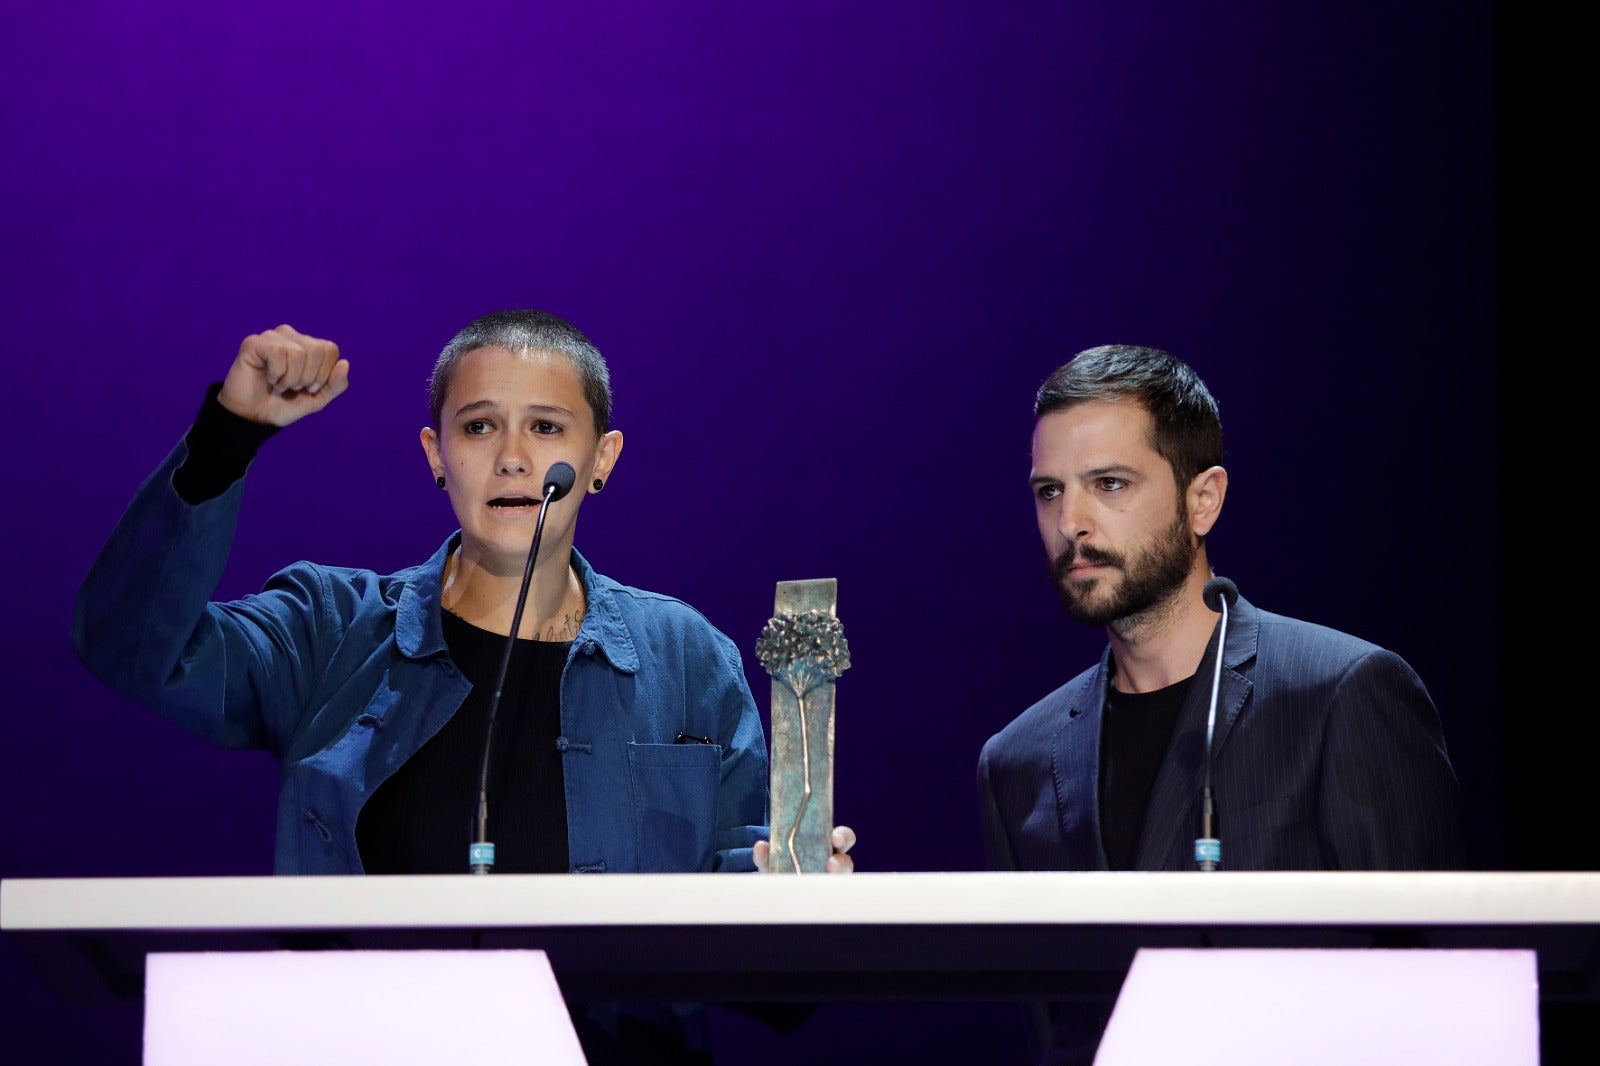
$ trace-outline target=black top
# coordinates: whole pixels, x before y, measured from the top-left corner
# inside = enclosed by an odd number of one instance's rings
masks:
[[[1148,801],[1193,677],[1149,693],[1121,693],[1110,685],[1103,719],[1100,754],[1101,834],[1109,866],[1113,870],[1133,870]]]
[[[480,629],[445,611],[442,628],[452,659],[474,686],[460,708],[440,730],[376,789],[358,816],[357,839],[364,871],[373,874],[470,872],[467,849],[476,836],[478,792],[489,706],[507,637]],[[488,839],[495,844],[494,873],[560,873],[569,869],[562,757],[556,745],[560,734],[560,681],[571,643],[518,639],[513,649],[494,726],[488,783]]]
[[[263,443],[278,431],[278,427],[257,423],[235,415],[222,406],[217,399],[223,383],[217,382],[209,385],[204,400],[185,439],[188,454],[173,476],[173,487],[188,504],[197,505],[221,495],[244,474]]]

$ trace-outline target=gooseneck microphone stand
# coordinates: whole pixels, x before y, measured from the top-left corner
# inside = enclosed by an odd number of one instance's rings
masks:
[[[507,637],[489,707],[481,762],[475,838],[469,849],[469,862],[472,874],[488,874],[495,863],[495,845],[488,840],[488,782],[492,742],[497,712],[531,582],[546,515],[550,505],[564,497],[575,483],[576,473],[571,465],[563,461],[552,465],[546,475],[542,500],[514,612],[510,633]]]
[[[1214,799],[1212,789],[1212,752],[1227,628],[1231,606],[1237,600],[1238,592],[1235,583],[1225,577],[1213,577],[1204,585],[1203,598],[1207,608],[1221,613],[1211,689],[1206,733],[1204,782],[1202,796],[1202,823],[1200,837],[1194,841],[1194,858],[1199,871],[1216,871],[1221,865],[1221,842],[1214,829]]]

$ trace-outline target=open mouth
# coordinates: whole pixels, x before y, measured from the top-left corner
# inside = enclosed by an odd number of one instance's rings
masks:
[[[494,498],[488,501],[488,505],[492,508],[501,509],[537,509],[541,504],[541,498],[526,496],[503,496]]]

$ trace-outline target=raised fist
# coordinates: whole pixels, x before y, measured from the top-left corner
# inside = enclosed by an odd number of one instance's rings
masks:
[[[217,400],[231,412],[249,420],[282,427],[323,408],[348,388],[349,362],[340,356],[337,344],[303,334],[286,324],[281,326],[245,338],[223,384]]]

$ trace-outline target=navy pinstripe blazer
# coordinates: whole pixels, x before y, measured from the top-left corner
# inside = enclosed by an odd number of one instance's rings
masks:
[[[1463,862],[1463,828],[1458,783],[1449,760],[1437,711],[1421,679],[1400,655],[1330,628],[1258,610],[1241,596],[1230,612],[1213,747],[1214,832],[1222,842],[1222,870],[1387,870],[1460,868]],[[1100,832],[1099,748],[1110,661],[1109,645],[1098,663],[1035,704],[986,742],[979,759],[978,780],[989,863],[1000,870],[1107,870]],[[1199,833],[1205,735],[1217,641],[1214,634],[1179,716],[1150,798],[1136,856],[1137,870],[1194,871],[1193,842]]]

